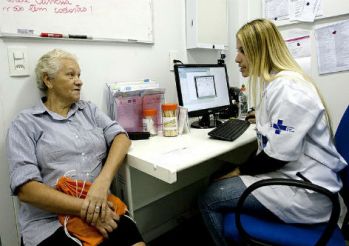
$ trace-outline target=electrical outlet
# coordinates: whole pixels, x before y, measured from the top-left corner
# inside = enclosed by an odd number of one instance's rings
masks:
[[[29,76],[29,67],[27,49],[26,47],[8,47],[8,56],[9,68],[10,76],[14,77],[19,76]]]
[[[180,60],[178,56],[178,51],[174,50],[172,51],[170,51],[169,54],[169,70],[172,71],[174,70],[174,64],[173,60]]]

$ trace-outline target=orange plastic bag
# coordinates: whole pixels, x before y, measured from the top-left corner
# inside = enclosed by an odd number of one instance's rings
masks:
[[[103,241],[103,237],[100,233],[95,227],[91,226],[85,222],[79,217],[73,216],[69,216],[67,227],[68,232],[78,239],[82,242],[84,246],[95,246],[99,244]],[[56,189],[66,194],[84,199],[86,196],[92,183],[79,180],[74,180],[68,177],[62,176],[58,181],[56,185]],[[108,197],[108,201],[111,201],[116,209],[115,212],[120,216],[125,214],[127,210],[127,206],[118,198],[111,194]],[[64,225],[64,222],[66,215],[59,215],[58,217],[61,224]]]

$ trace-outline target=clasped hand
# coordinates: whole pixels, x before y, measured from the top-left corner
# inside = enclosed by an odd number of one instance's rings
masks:
[[[85,199],[82,205],[80,212],[80,217],[89,224],[96,227],[102,235],[106,238],[108,237],[108,233],[114,230],[117,226],[117,221],[119,220],[119,216],[115,212],[116,208],[115,208],[113,203],[107,201],[108,191],[108,186],[95,180],[95,181],[91,186]]]
[[[120,217],[116,213],[114,210],[113,205],[111,202],[108,202],[108,206],[109,206],[106,210],[106,215],[104,219],[101,218],[101,216],[98,217],[96,222],[95,225],[94,225],[103,236],[104,238],[108,238],[108,233],[112,232],[113,230],[117,228],[117,221],[118,221]]]

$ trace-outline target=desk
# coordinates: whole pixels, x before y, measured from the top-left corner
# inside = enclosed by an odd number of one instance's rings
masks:
[[[240,155],[248,156],[254,149],[256,136],[255,130],[255,125],[251,125],[246,132],[233,142],[211,139],[207,133],[212,129],[191,129],[190,133],[174,137],[170,137],[154,136],[147,140],[141,140],[133,141],[124,164],[119,173],[113,189],[128,205],[130,213],[133,215],[146,241],[149,241],[177,225],[178,218],[196,204],[197,195],[206,186],[209,175],[220,167],[221,162],[219,160],[223,155],[240,149],[239,154],[233,153],[234,158]],[[247,146],[247,149],[241,149]]]

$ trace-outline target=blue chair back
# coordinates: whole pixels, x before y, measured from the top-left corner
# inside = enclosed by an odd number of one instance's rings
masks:
[[[326,223],[324,223],[313,225],[289,224],[281,224],[278,222],[268,221],[246,214],[241,214],[241,221],[249,235],[253,235],[257,238],[264,241],[267,245],[286,245],[290,246],[311,245],[315,243],[324,230]],[[346,161],[349,164],[349,105],[341,119],[335,135],[335,142],[337,150]],[[224,226],[224,232],[226,237],[235,241],[236,242],[241,241],[240,233],[235,223],[236,214],[232,212],[227,214],[225,217]],[[343,224],[342,233],[337,226],[326,246],[333,246],[344,245],[344,240],[343,235],[347,234],[343,229],[349,231],[348,220],[349,222],[349,213],[347,213]],[[349,166],[346,166],[340,173],[341,178],[343,183],[343,187],[340,192],[347,208],[349,211]],[[265,230],[273,232],[273,235],[266,234]]]
[[[349,106],[348,106],[342,117],[336,132],[335,137],[335,142],[337,150],[342,156],[346,161],[349,165]],[[342,196],[347,207],[348,209],[349,207],[349,166],[348,166],[340,172],[340,175],[343,183],[343,187],[341,191],[341,196]]]
[[[335,136],[335,139],[336,147],[338,151],[348,163],[349,159],[349,106],[348,106],[342,117],[337,129]]]

